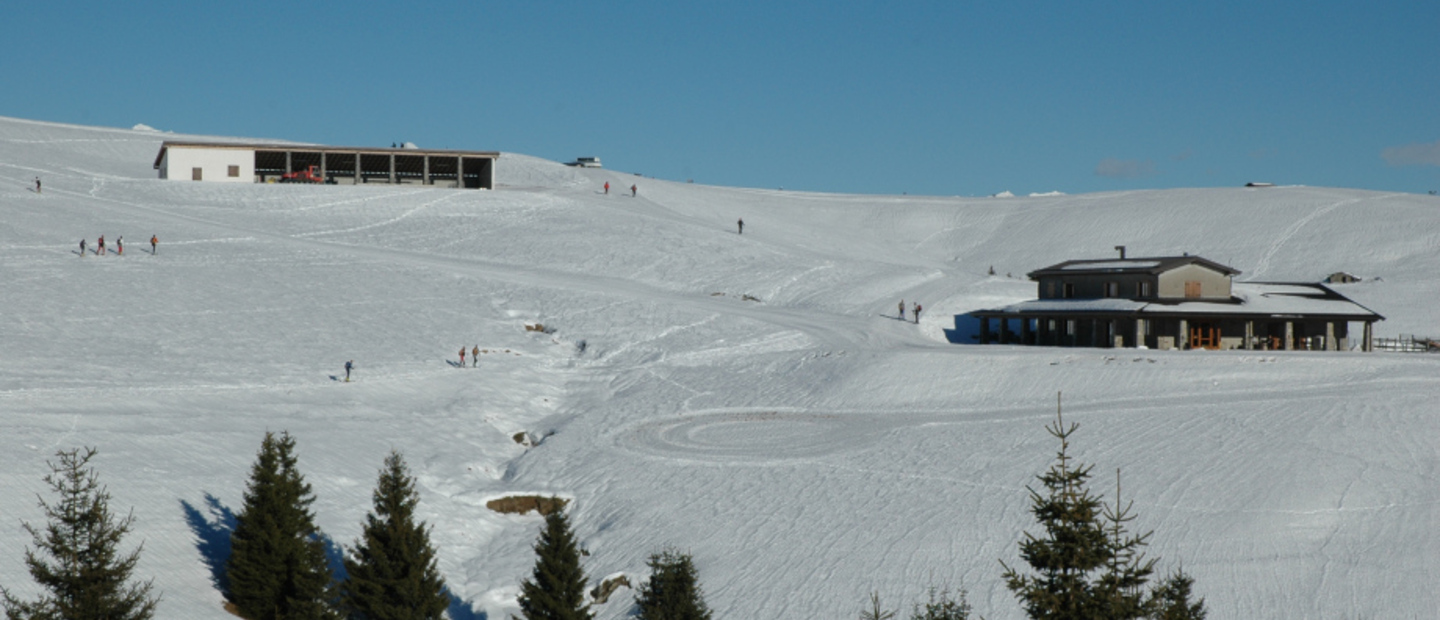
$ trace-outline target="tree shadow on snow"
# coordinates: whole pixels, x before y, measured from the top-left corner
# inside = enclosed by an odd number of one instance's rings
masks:
[[[206,493],[204,511],[185,500],[180,501],[187,523],[196,537],[196,548],[210,573],[212,584],[228,599],[229,585],[227,574],[227,565],[232,551],[231,536],[237,524],[235,513],[212,495]],[[343,581],[348,575],[343,563],[344,548],[324,533],[317,533],[317,537],[324,546],[327,562],[335,581]]]
[[[450,620],[487,620],[488,616],[484,611],[475,611],[470,603],[462,599],[453,593],[447,590],[446,594],[450,600],[450,604],[447,610]]]
[[[236,525],[236,518],[233,512],[212,495],[205,493],[205,512],[184,500],[180,502],[187,523],[196,537],[196,548],[209,570],[212,582],[221,593],[228,595],[228,579],[226,575],[226,565],[231,553],[231,535]]]

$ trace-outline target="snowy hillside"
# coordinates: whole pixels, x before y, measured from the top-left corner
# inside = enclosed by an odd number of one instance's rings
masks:
[[[1140,351],[955,345],[946,340],[958,314],[1033,297],[1025,272],[1071,258],[1107,258],[1122,243],[1132,256],[1194,253],[1242,270],[1241,280],[1317,280],[1342,269],[1366,280],[1336,289],[1385,316],[1377,335],[1440,334],[1440,198],[1314,187],[1198,189],[1008,198],[831,195],[673,183],[506,154],[497,163],[498,190],[223,184],[159,181],[151,165],[165,133],[0,120],[0,583],[27,597],[35,592],[20,557],[28,541],[20,521],[39,522],[45,460],[59,449],[90,445],[117,510],[135,507],[134,543],[146,544],[138,575],[155,576],[162,618],[230,618],[210,578],[225,538],[223,512],[239,509],[245,480],[266,429],[292,432],[323,530],[340,544],[356,539],[382,459],[393,446],[414,471],[459,617],[509,617],[542,519],[490,512],[487,499],[532,491],[569,497],[591,580],[618,572],[644,577],[647,554],[670,545],[693,554],[716,618],[854,618],[871,590],[906,611],[929,584],[968,589],[977,612],[993,620],[1023,616],[1001,579],[999,560],[1015,563],[1022,530],[1035,530],[1025,492],[1057,447],[1043,430],[1061,390],[1081,460],[1097,465],[1097,490],[1110,495],[1117,467],[1163,571],[1184,564],[1215,618],[1433,618],[1440,579],[1440,355]],[[125,236],[125,256],[79,255],[79,240]],[[634,593],[625,589],[597,609],[599,619],[625,617]],[[927,308],[919,325],[895,319],[900,298]],[[476,368],[457,368],[459,347],[485,348]],[[545,440],[529,449],[511,438],[522,430]],[[335,381],[353,358],[358,381]]]

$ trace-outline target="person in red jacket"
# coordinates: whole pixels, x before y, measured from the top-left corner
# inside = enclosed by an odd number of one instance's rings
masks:
[[[462,346],[459,351],[460,362],[460,366],[463,368],[464,363],[466,354],[466,348]]]
[[[152,246],[152,255],[154,255],[156,251],[156,247],[158,242],[158,236],[152,235],[150,242]]]
[[[604,192],[607,196],[610,186],[610,185],[607,180],[604,185]]]
[[[637,186],[632,184],[631,191],[632,189],[632,197],[635,197],[637,194]]]

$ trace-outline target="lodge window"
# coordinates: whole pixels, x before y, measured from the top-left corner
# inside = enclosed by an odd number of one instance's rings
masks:
[[[1047,282],[1046,297],[1049,298],[1055,298],[1055,288],[1056,282],[1052,281]]]
[[[237,178],[240,176],[239,171],[239,165],[229,165],[228,168],[228,177],[233,178]]]
[[[1136,296],[1140,298],[1147,298],[1151,296],[1151,289],[1150,282],[1146,281],[1136,282]]]
[[[1104,297],[1111,298],[1119,297],[1119,282],[1107,282],[1104,286]]]
[[[1185,298],[1198,298],[1202,297],[1202,292],[1201,282],[1197,281],[1185,281]]]
[[[1074,283],[1064,283],[1062,286],[1064,298],[1072,298],[1075,296]]]
[[[192,170],[192,181],[202,181],[202,168],[198,167],[194,167]]]

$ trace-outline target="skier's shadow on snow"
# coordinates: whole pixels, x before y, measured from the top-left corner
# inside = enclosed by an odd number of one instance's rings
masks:
[[[187,523],[196,537],[196,547],[209,570],[212,583],[220,592],[228,597],[229,585],[227,574],[227,564],[232,551],[231,536],[237,524],[235,513],[211,494],[205,493],[206,511],[202,511],[187,501],[181,499],[181,506]],[[319,532],[318,537],[324,546],[328,565],[335,580],[344,581],[348,575],[343,563],[344,549],[325,534]],[[452,596],[452,610],[457,599]],[[462,618],[452,614],[452,618]]]
[[[465,368],[464,364],[460,362],[457,362],[453,360],[446,360],[446,363],[453,367],[458,368]]]

